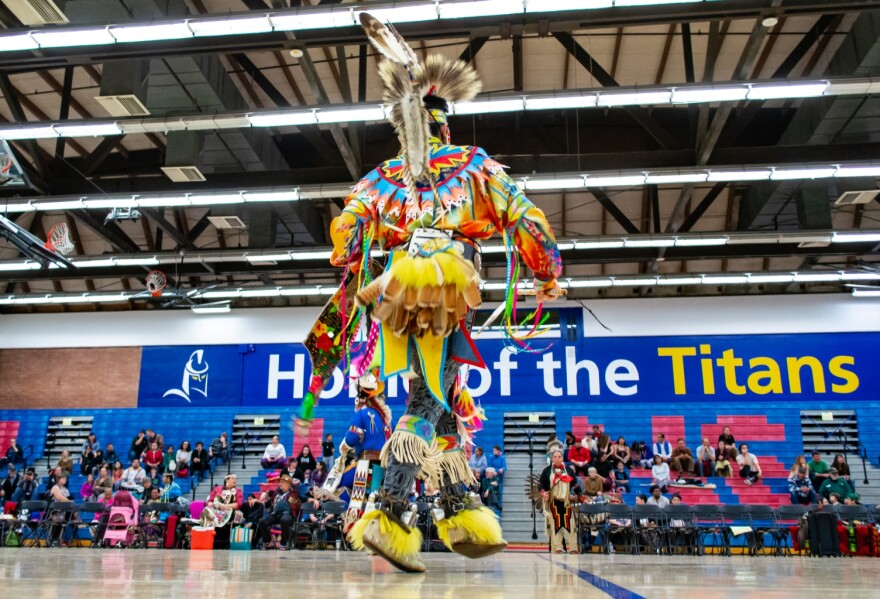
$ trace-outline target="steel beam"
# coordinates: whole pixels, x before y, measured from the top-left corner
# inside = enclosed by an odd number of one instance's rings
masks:
[[[116,251],[127,253],[136,253],[141,251],[138,246],[115,222],[110,222],[106,224],[92,211],[82,209],[71,211],[71,214],[80,222],[86,226],[102,239],[109,243]]]
[[[602,188],[588,188],[588,190],[599,202],[627,233],[636,234],[640,232],[637,226],[632,223],[610,198]]]
[[[192,247],[191,242],[183,232],[165,219],[157,210],[148,208],[139,209],[143,216],[148,218],[162,231],[177,243],[178,247],[188,249]]]

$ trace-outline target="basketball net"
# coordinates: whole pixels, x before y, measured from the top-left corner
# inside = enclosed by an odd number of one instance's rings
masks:
[[[146,278],[146,287],[154,298],[162,296],[162,291],[166,284],[166,276],[162,271],[154,270],[149,272]]]
[[[49,232],[45,247],[51,251],[56,252],[62,255],[66,255],[73,251],[75,247],[70,237],[68,227],[66,223],[59,223],[52,227]]]

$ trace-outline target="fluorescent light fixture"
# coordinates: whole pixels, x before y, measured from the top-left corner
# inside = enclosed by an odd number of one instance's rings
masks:
[[[60,136],[53,126],[36,126],[34,127],[27,127],[0,129],[0,139],[11,140],[34,139],[54,138]]]
[[[851,292],[854,297],[869,297],[871,298],[880,297],[880,289],[873,290],[859,289],[855,289]]]
[[[526,0],[526,12],[531,13],[554,12],[558,11],[609,8],[613,6],[613,0]]]
[[[660,277],[657,282],[658,285],[665,286],[697,285],[702,284],[702,277],[694,276],[684,276],[682,277]]]
[[[269,15],[275,31],[288,31],[352,26],[356,24],[350,7],[335,7],[334,9],[317,12],[311,11],[290,15]]]
[[[506,253],[506,249],[504,246],[495,244],[487,245],[482,246],[481,253],[485,254]]]
[[[481,285],[481,289],[488,291],[492,291],[503,290],[507,289],[507,284],[499,282],[483,282]]]
[[[849,273],[844,272],[840,275],[842,281],[871,281],[880,280],[880,273],[849,272]]]
[[[295,126],[299,125],[314,124],[318,122],[313,111],[297,111],[293,112],[277,113],[261,115],[248,115],[248,120],[253,127],[272,127]]]
[[[672,93],[670,89],[667,91],[653,91],[610,93],[603,92],[598,94],[597,106],[602,107],[608,107],[640,105],[669,104]]]
[[[712,182],[735,182],[754,181],[769,180],[773,172],[771,169],[762,169],[758,170],[729,170],[709,171],[707,181]]]
[[[241,289],[226,289],[224,290],[206,291],[206,292],[198,294],[198,297],[207,299],[214,298],[231,298],[240,297],[241,293]]]
[[[84,207],[97,209],[106,208],[133,208],[138,207],[138,202],[133,198],[109,198],[105,199],[84,199],[83,202]]]
[[[749,274],[748,277],[750,283],[790,283],[794,281],[794,274],[759,274]]]
[[[522,0],[466,0],[457,2],[451,1],[438,2],[438,6],[440,18],[449,19],[491,16],[492,15],[501,15],[514,14],[523,12],[524,8]]]
[[[578,95],[526,98],[525,103],[525,110],[540,110],[563,109],[576,108],[595,107],[597,102],[597,94],[585,94]]]
[[[618,186],[622,186],[626,187],[643,185],[646,177],[643,173],[642,175],[633,175],[588,177],[585,183],[587,188],[613,187]]]
[[[157,257],[153,256],[154,257],[134,258],[116,258],[115,261],[116,265],[121,266],[151,266],[158,265],[160,262]]]
[[[437,6],[433,3],[395,6],[391,8],[381,8],[369,10],[369,13],[381,22],[402,23],[426,21],[436,20],[438,16]],[[360,11],[355,11],[355,19],[359,20]]]
[[[452,109],[454,115],[483,114],[520,111],[524,109],[524,102],[523,98],[516,98],[512,99],[496,99],[454,102]]]
[[[652,277],[648,278],[613,278],[613,286],[650,286],[657,285],[657,277]]]
[[[836,282],[840,280],[840,273],[794,273],[794,282]]]
[[[611,249],[624,247],[624,240],[618,240],[616,241],[593,241],[589,242],[579,241],[575,241],[575,250],[594,249]]]
[[[829,84],[826,80],[825,82],[809,83],[795,83],[779,85],[756,85],[752,86],[748,93],[747,98],[750,100],[763,100],[784,99],[805,98],[822,96],[828,90]]]
[[[280,288],[272,288],[270,289],[245,289],[240,292],[240,297],[244,298],[267,297],[275,297],[280,296]]]
[[[704,285],[719,285],[742,284],[749,283],[748,276],[744,275],[705,275],[701,278]]]
[[[289,252],[284,253],[268,254],[256,255],[258,254],[250,254],[244,256],[247,262],[254,263],[269,262],[286,261],[291,260],[291,256]]]
[[[113,26],[109,30],[118,43],[132,43],[148,41],[159,41],[192,38],[193,34],[186,22],[173,22],[171,23],[161,23],[146,25],[133,25]]]
[[[748,92],[747,87],[712,87],[708,88],[683,88],[673,90],[671,101],[673,104],[680,103],[705,103],[714,102],[737,101],[745,100]]]
[[[615,7],[640,6],[686,3],[692,3],[696,0],[614,0]]]
[[[569,279],[568,284],[569,288],[599,288],[610,287],[614,284],[611,278],[606,278],[602,279],[587,279],[575,280]]]
[[[831,241],[834,243],[851,243],[874,242],[880,242],[880,234],[876,233],[844,232],[834,232]]]
[[[123,293],[119,293],[117,294],[87,295],[84,296],[84,302],[94,302],[101,303],[116,302],[127,301],[131,294]]]
[[[774,170],[771,176],[771,180],[784,180],[807,179],[828,178],[833,177],[837,169],[832,167],[816,167],[814,168],[807,168],[787,169],[783,168]]]
[[[37,210],[47,211],[50,210],[60,210],[81,208],[84,207],[84,202],[80,200],[78,201],[59,201],[35,202],[34,205]]]
[[[852,177],[871,177],[875,178],[880,177],[880,166],[855,166],[853,167],[842,167],[838,168],[835,174],[835,177],[843,178]]]
[[[191,203],[189,196],[165,196],[167,197],[143,198],[137,198],[137,203],[138,207],[166,207],[189,206]]]
[[[335,123],[362,122],[382,120],[386,119],[384,107],[380,106],[372,107],[352,108],[333,110],[318,110],[316,115],[318,123]]]
[[[54,31],[50,30],[40,30],[32,32],[31,35],[38,44],[40,48],[52,48],[76,46],[89,46],[111,44],[115,43],[115,39],[106,28],[96,29],[62,29]]]
[[[74,265],[78,268],[88,268],[111,267],[116,265],[115,259],[110,259],[88,260],[77,260],[73,261]]]
[[[648,174],[645,183],[650,184],[689,183],[705,182],[708,176],[707,173],[678,173],[674,174],[658,174],[654,175]]]
[[[527,179],[525,182],[525,190],[542,190],[561,189],[584,188],[584,176],[578,177],[565,177],[550,179]]]
[[[15,51],[36,49],[39,47],[37,42],[28,34],[19,34],[17,35],[8,35],[0,36],[0,51]]]
[[[228,300],[195,305],[191,306],[191,312],[198,314],[212,314],[229,313],[231,310],[231,302]]]
[[[198,206],[222,204],[232,204],[243,203],[244,199],[240,193],[233,194],[222,194],[200,195],[195,195],[188,197],[192,206]]]
[[[254,193],[246,192],[242,194],[245,202],[266,202],[289,201],[294,201],[299,200],[299,194],[298,190],[294,189],[293,190],[277,192]]]
[[[289,259],[294,260],[319,260],[324,259],[329,260],[332,254],[332,251],[298,251],[294,250],[289,253]]]
[[[671,247],[676,244],[676,240],[674,239],[650,238],[652,239],[624,239],[624,247],[631,248],[652,248]]]
[[[61,126],[54,126],[60,137],[93,137],[118,135],[122,133],[120,127],[114,123],[98,123],[96,124],[77,124]]]
[[[283,296],[303,296],[320,295],[320,288],[316,287],[301,287],[297,288],[293,288],[285,289],[281,290],[280,295]]]
[[[10,262],[0,263],[0,271],[8,271],[31,270],[39,270],[42,265],[36,262],[26,261],[24,262]]]
[[[226,35],[239,35],[246,34],[267,33],[273,31],[273,27],[267,15],[257,17],[251,17],[231,18],[220,20],[216,19],[196,20],[189,21],[189,26],[195,37],[204,37]]]
[[[716,237],[712,238],[708,237],[700,237],[688,238],[675,238],[675,247],[695,247],[718,246],[726,245],[728,240],[727,237]]]

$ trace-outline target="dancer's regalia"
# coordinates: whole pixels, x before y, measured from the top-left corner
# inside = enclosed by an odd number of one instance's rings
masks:
[[[506,546],[497,517],[466,491],[473,478],[463,448],[469,441],[469,427],[479,415],[459,376],[460,364],[484,365],[468,332],[468,314],[481,303],[479,287],[480,242],[499,232],[503,237],[509,264],[508,307],[515,304],[520,257],[535,273],[535,287],[539,302],[555,298],[559,291],[556,280],[562,266],[555,240],[543,213],[529,201],[500,165],[478,147],[450,145],[446,102],[472,99],[481,85],[471,66],[430,54],[423,65],[397,34],[368,16],[361,18],[371,40],[387,58],[380,66],[385,101],[402,146],[402,154],[383,163],[355,185],[340,216],[330,225],[334,248],[331,261],[359,281],[355,304],[372,317],[367,354],[374,348],[383,379],[398,374],[411,379],[407,409],[381,453],[385,479],[374,510],[364,514],[348,535],[355,547],[371,550],[404,571],[424,571],[418,554],[422,540],[406,501],[418,477],[441,495],[434,513],[440,537],[452,551],[478,558],[499,551]],[[373,241],[389,253],[384,273],[371,282],[368,262]],[[527,340],[511,337],[513,341],[528,349]],[[505,315],[507,325],[512,324],[510,310]]]
[[[561,553],[566,550],[572,553],[578,553],[578,546],[576,536],[574,531],[576,522],[575,506],[573,500],[578,492],[579,482],[572,466],[566,466],[562,464],[560,468],[552,464],[546,467],[542,473],[540,480],[540,490],[547,494],[544,504],[544,512],[546,528],[551,550],[555,553]]]
[[[381,488],[383,469],[380,464],[382,450],[391,432],[391,411],[385,402],[384,383],[378,379],[377,372],[367,372],[357,380],[357,394],[355,400],[355,411],[349,423],[349,427],[340,446],[340,454],[321,489],[323,496],[335,496],[337,489],[342,489],[341,498],[348,499],[348,509],[345,515],[343,529],[346,533],[362,515],[367,504],[367,497]]]

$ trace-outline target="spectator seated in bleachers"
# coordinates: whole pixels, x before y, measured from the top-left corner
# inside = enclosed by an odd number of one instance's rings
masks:
[[[663,495],[663,489],[657,485],[652,485],[649,490],[650,494],[646,503],[649,505],[656,505],[657,507],[664,508],[671,502]]]
[[[97,454],[103,449],[94,432],[90,432],[83,444],[81,449],[80,466],[80,474],[85,475],[93,472],[93,469],[98,465],[103,458],[103,454]]]
[[[654,455],[654,463],[651,470],[652,474],[652,483],[663,491],[665,491],[668,486],[672,482],[670,470],[668,464],[664,462],[662,456],[658,455]]]
[[[630,476],[623,461],[618,461],[615,469],[612,473],[612,477],[613,486],[612,491],[617,492],[630,493]]]
[[[265,506],[267,502],[271,503],[271,499],[274,498],[274,492],[270,496],[268,492],[264,494],[251,493],[246,499],[241,508],[243,517],[242,526],[256,530],[260,519],[265,515]],[[256,534],[252,534],[252,547],[256,547],[258,539]]]
[[[163,474],[170,473],[173,475],[177,468],[176,453],[174,446],[169,444],[166,448],[163,458]]]
[[[102,466],[98,471],[98,475],[94,480],[92,487],[92,500],[96,501],[104,495],[105,489],[110,489],[112,492],[113,485],[113,481],[112,477],[109,473],[107,468]]]
[[[139,459],[133,459],[130,467],[123,471],[117,490],[121,489],[127,491],[138,499],[142,496],[144,489],[144,482],[147,477],[145,472],[141,466]]]
[[[851,494],[845,497],[843,501],[844,505],[856,505],[860,504],[860,499],[859,495],[855,493],[851,493]]]
[[[818,490],[818,494],[821,498],[828,499],[831,493],[836,493],[841,497],[845,497],[854,492],[848,482],[840,476],[839,471],[834,467],[829,468],[829,476],[821,485]]]
[[[606,489],[606,480],[598,474],[597,468],[593,467],[588,467],[587,476],[583,480],[584,494],[589,497],[594,497],[601,496]]]
[[[569,451],[568,456],[568,460],[578,476],[586,476],[592,457],[590,451],[583,447],[583,444],[581,440],[576,440],[574,446]]]
[[[287,463],[287,458],[285,448],[279,441],[278,435],[272,437],[271,441],[266,447],[263,455],[261,459],[261,466],[265,469],[282,469]]]
[[[724,442],[727,447],[735,447],[736,445],[735,439],[733,435],[729,426],[725,426],[722,431],[718,438],[718,444],[720,445],[721,442]]]
[[[102,503],[106,506],[113,504],[113,492],[112,488],[105,488],[103,495],[96,499],[97,502]]]
[[[180,487],[174,480],[173,474],[166,472],[163,476],[163,486],[161,494],[162,501],[168,503],[178,502],[177,500],[182,494]]]
[[[144,500],[148,499],[151,495],[152,490],[157,487],[149,476],[145,475],[142,482],[143,490],[139,497],[136,496],[134,492],[131,494],[135,496],[139,499]]]
[[[209,456],[212,460],[216,458],[221,460],[225,463],[229,460],[230,452],[230,446],[227,434],[225,431],[212,441],[209,450]]]
[[[206,472],[210,472],[210,458],[206,449],[201,441],[197,441],[191,457],[191,470],[190,475],[194,477],[198,477],[199,480],[203,480]]]
[[[739,475],[747,485],[751,485],[757,482],[762,475],[762,471],[757,458],[754,454],[749,453],[749,446],[744,443],[740,445],[740,453],[737,457],[737,462],[739,466]]]
[[[64,512],[60,510],[51,510],[48,515],[47,519],[52,523],[52,529],[50,533],[53,545],[62,545],[64,532],[67,524],[72,520],[75,514],[74,512]],[[72,503],[73,499],[67,486],[68,477],[64,472],[57,479],[54,485],[49,491],[49,503]]]
[[[499,483],[499,489],[503,489],[504,479],[504,475],[507,470],[507,462],[500,446],[494,445],[491,454],[487,456],[487,466],[495,469]]]
[[[803,468],[809,476],[809,469],[808,464],[806,458],[802,455],[798,455],[796,458],[789,471],[788,478],[789,482],[798,475],[800,469]]]
[[[671,462],[672,450],[671,444],[665,439],[665,434],[661,433],[658,433],[656,442],[652,446],[652,452],[654,457],[660,457],[662,462],[668,464]]]
[[[610,480],[611,471],[614,467],[614,463],[613,444],[611,443],[610,436],[606,434],[602,434],[597,442],[597,452],[596,457],[591,464],[597,469],[598,475],[604,479]]]
[[[256,533],[252,538],[252,542],[255,546],[258,541],[262,543],[262,549],[270,549],[272,546],[271,531],[273,527],[279,527],[281,532],[279,550],[285,550],[289,541],[292,525],[302,502],[298,490],[294,488],[294,482],[289,475],[283,474],[279,480],[279,488],[268,509],[268,514],[259,519],[257,526]],[[253,501],[249,508],[251,512],[255,511],[254,506],[259,502]]]
[[[94,478],[92,474],[88,474],[86,479],[83,483],[80,488],[80,499],[84,502],[92,501],[91,500],[94,490]]]
[[[156,433],[151,427],[145,430],[145,435],[148,441],[148,446],[154,442],[156,443],[159,451],[164,452],[165,441],[163,435]]]
[[[18,467],[24,467],[25,462],[23,450],[17,443],[17,439],[13,437],[10,441],[10,446],[6,450],[4,459],[5,461],[4,467],[10,464],[15,465]]]
[[[143,461],[145,469],[149,472],[152,468],[156,468],[158,473],[161,474],[164,469],[164,458],[163,453],[159,450],[157,441],[152,441],[148,450],[145,452]]]
[[[809,471],[809,475],[814,488],[819,489],[824,481],[829,478],[829,465],[821,459],[821,455],[819,451],[814,450],[812,453],[812,460],[808,463]]]
[[[497,473],[495,469],[491,467],[487,467],[484,472],[484,476],[480,485],[480,496],[484,504],[500,516],[502,508],[501,503],[500,486],[497,477]]]
[[[112,443],[108,443],[104,452],[103,456],[103,460],[111,465],[119,461],[119,458]]]
[[[129,459],[140,459],[149,447],[149,441],[146,436],[146,432],[142,429],[131,442],[129,452]]]
[[[35,469],[31,467],[27,469],[16,489],[12,494],[11,501],[18,503],[35,499],[36,491],[38,486]]]
[[[612,448],[612,462],[615,470],[617,462],[622,462],[627,468],[631,467],[632,461],[631,452],[624,437],[620,436],[617,441],[617,442]]]
[[[311,473],[316,468],[317,462],[313,454],[312,453],[309,445],[304,445],[296,458],[296,462],[295,471],[293,477],[303,481],[307,480]]]
[[[64,475],[64,471],[60,466],[56,466],[49,474],[47,478],[47,483],[45,489],[44,495],[42,499],[48,500],[49,494],[52,488],[57,482],[58,478]]]
[[[817,502],[817,495],[808,476],[807,469],[801,466],[793,477],[788,478],[788,486],[792,505],[809,505]]]
[[[564,435],[564,461],[569,462],[570,460],[569,453],[572,447],[575,445],[576,439],[572,431],[566,431]]]
[[[113,477],[113,488],[114,492],[118,489],[121,484],[122,477],[124,473],[124,469],[121,462],[117,461],[113,467],[112,479]]]
[[[10,463],[7,467],[7,471],[6,476],[0,486],[0,506],[6,501],[10,501],[15,491],[18,487],[23,478],[21,474],[17,470],[14,464]]]
[[[716,476],[723,477],[732,477],[733,468],[732,463],[736,461],[735,448],[727,445],[724,441],[719,441],[718,449],[716,453],[715,470]]]
[[[715,472],[716,455],[715,450],[711,445],[709,438],[704,438],[701,445],[696,450],[695,464],[697,475],[701,477],[709,477],[714,476]]]
[[[651,469],[653,465],[653,454],[650,447],[643,441],[637,441],[639,442],[634,442],[631,448],[631,459],[634,467],[638,466],[643,469]]]
[[[69,451],[65,449],[61,451],[61,456],[56,464],[56,468],[60,468],[67,476],[71,476],[73,472],[73,467],[74,465],[73,460],[70,455]]]
[[[482,477],[486,468],[488,467],[488,462],[484,452],[483,448],[479,446],[475,448],[473,453],[468,461],[470,468],[475,472],[475,476]]]
[[[191,463],[192,451],[189,441],[185,440],[181,443],[180,447],[176,453],[176,476],[180,478],[184,478],[188,476]]]
[[[327,469],[326,462],[320,460],[316,465],[315,469],[311,474],[309,478],[310,486],[314,488],[320,488],[326,480],[329,473]]]
[[[832,462],[831,466],[836,468],[841,477],[849,483],[850,487],[855,491],[855,484],[851,476],[850,468],[845,458],[842,454],[836,454]]]
[[[693,475],[694,469],[694,460],[691,450],[687,447],[683,438],[678,438],[676,447],[672,450],[671,459],[671,465],[678,472],[680,477],[686,474]]]

